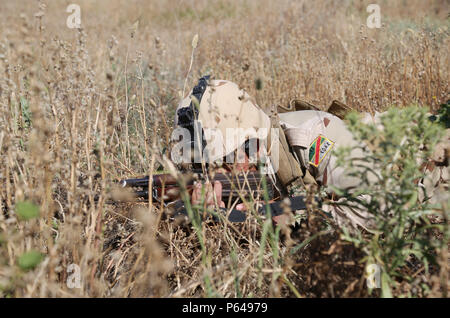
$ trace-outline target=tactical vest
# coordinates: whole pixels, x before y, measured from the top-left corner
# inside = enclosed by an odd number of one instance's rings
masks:
[[[282,162],[283,156],[280,155],[280,168],[278,172],[278,176],[283,184],[288,185],[295,180],[296,163],[302,171],[302,177],[305,184],[318,182],[322,185],[331,185],[343,188],[348,188],[357,185],[359,181],[354,177],[349,176],[342,167],[338,167],[336,157],[332,155],[332,150],[336,149],[340,146],[346,146],[355,148],[351,151],[351,157],[359,157],[364,156],[355,139],[342,120],[334,115],[323,111],[313,110],[301,110],[303,111],[287,112],[276,115],[279,120],[279,125],[284,137],[288,143],[287,147],[289,154],[283,157],[286,162]]]
[[[326,185],[327,177],[327,170],[325,169],[330,159],[326,152],[330,150],[332,145],[329,139],[324,136],[325,129],[331,118],[322,118],[325,113],[315,106],[305,101],[292,99],[287,107],[279,105],[275,108],[271,108],[271,116],[272,127],[277,128],[282,128],[278,131],[280,135],[279,168],[277,175],[282,184],[286,186],[297,180],[304,184],[316,183],[317,179]],[[338,101],[333,101],[326,112],[341,119],[352,109]],[[319,140],[313,145],[314,139],[321,135],[324,137]],[[291,114],[301,111],[301,116]],[[293,122],[288,119],[295,117]],[[314,150],[310,146],[315,146]]]

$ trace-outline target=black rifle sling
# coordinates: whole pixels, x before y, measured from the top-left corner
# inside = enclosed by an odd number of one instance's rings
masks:
[[[265,205],[264,205],[258,209],[258,212],[263,215],[266,214],[266,208],[269,207],[270,213],[272,217],[275,216],[282,215],[283,213],[282,201],[278,201]],[[302,210],[306,209],[305,199],[304,196],[295,196],[288,198],[290,202],[290,207],[292,211],[298,210]],[[228,216],[228,221],[235,223],[240,223],[246,220],[247,213],[244,211],[234,210],[231,210]],[[174,216],[180,215],[189,216],[187,211],[181,202],[175,209]],[[225,214],[228,213],[226,209],[220,208],[221,212]],[[213,217],[217,221],[219,221],[217,217]]]
[[[189,106],[178,109],[177,113],[178,121],[178,125],[183,128],[188,129],[191,135],[191,140],[192,144],[195,144],[194,133],[194,127],[198,118],[200,105],[203,95],[207,89],[209,77],[211,76],[207,75],[199,79],[198,84],[193,88],[192,92],[191,97],[194,97],[196,101],[194,103],[194,99],[191,100]],[[206,145],[206,142],[202,133],[202,140],[201,142],[203,150]]]
[[[203,95],[206,90],[210,76],[206,75],[199,79],[198,84],[193,88],[191,96],[195,97],[196,101],[198,104],[197,106],[192,100],[188,107],[180,108],[177,112],[178,120],[180,127],[188,128],[192,126],[194,121],[198,118],[199,110],[199,106],[202,99]]]

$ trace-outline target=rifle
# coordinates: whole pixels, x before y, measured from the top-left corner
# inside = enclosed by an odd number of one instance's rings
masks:
[[[232,198],[249,197],[250,195],[262,197],[262,178],[265,178],[268,190],[269,198],[273,198],[274,194],[274,188],[270,179],[267,175],[262,175],[256,171],[236,174],[228,173],[215,173],[212,178],[211,182],[220,181],[222,184],[222,198]],[[128,179],[124,179],[119,182],[122,187],[128,187],[133,189],[135,197],[141,199],[148,199],[150,192],[154,201],[165,203],[180,199],[181,192],[179,181],[170,174],[155,174],[152,178],[152,189],[149,189],[150,181],[148,176],[140,178]],[[190,193],[195,181],[207,181],[201,170],[194,170],[189,178],[187,178],[186,187]]]
[[[181,199],[181,186],[178,180],[170,174],[156,174],[152,176],[152,186],[150,190],[150,180],[149,176],[139,178],[123,179],[118,183],[124,188],[131,188],[137,201],[145,202],[151,196],[153,201],[163,204],[165,206],[173,205],[175,209],[174,215],[188,215]],[[242,172],[240,173],[216,173],[210,178],[211,183],[216,181],[220,181],[222,185],[222,197],[224,202],[232,202],[237,199],[247,198],[248,199],[252,197],[262,201],[264,197],[263,192],[263,179],[265,179],[269,200],[273,200],[278,194],[269,176],[260,174],[259,172]],[[191,194],[195,181],[204,182],[206,178],[201,170],[194,170],[192,174],[185,179],[187,191]],[[228,220],[231,222],[243,222],[246,218],[246,213],[238,210],[231,210],[228,214]],[[306,207],[303,196],[289,198],[292,210],[305,209]],[[270,213],[274,216],[283,214],[283,209],[279,201],[268,204]],[[257,210],[261,214],[265,214],[268,206],[264,205]],[[225,212],[225,209],[220,209]]]

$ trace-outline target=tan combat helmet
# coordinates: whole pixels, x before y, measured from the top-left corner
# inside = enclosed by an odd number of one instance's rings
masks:
[[[175,119],[175,125],[180,127],[187,128],[191,127],[193,120],[198,120],[203,130],[211,129],[220,132],[223,137],[221,144],[223,149],[221,153],[225,156],[234,151],[244,144],[246,140],[254,138],[266,139],[271,126],[269,117],[264,112],[256,103],[257,102],[235,83],[225,80],[209,80],[209,76],[205,76],[200,79],[198,85],[190,92],[188,96],[181,101],[177,109]],[[210,143],[212,137],[205,133],[203,142],[206,144]],[[240,131],[232,136],[233,132]],[[210,158],[214,160],[219,158]],[[259,128],[267,128],[262,130]]]

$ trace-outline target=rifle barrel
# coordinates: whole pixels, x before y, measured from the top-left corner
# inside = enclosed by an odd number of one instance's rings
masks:
[[[149,176],[141,178],[125,179],[120,181],[120,185],[123,187],[139,187],[137,186],[144,187],[148,187],[149,183]]]

